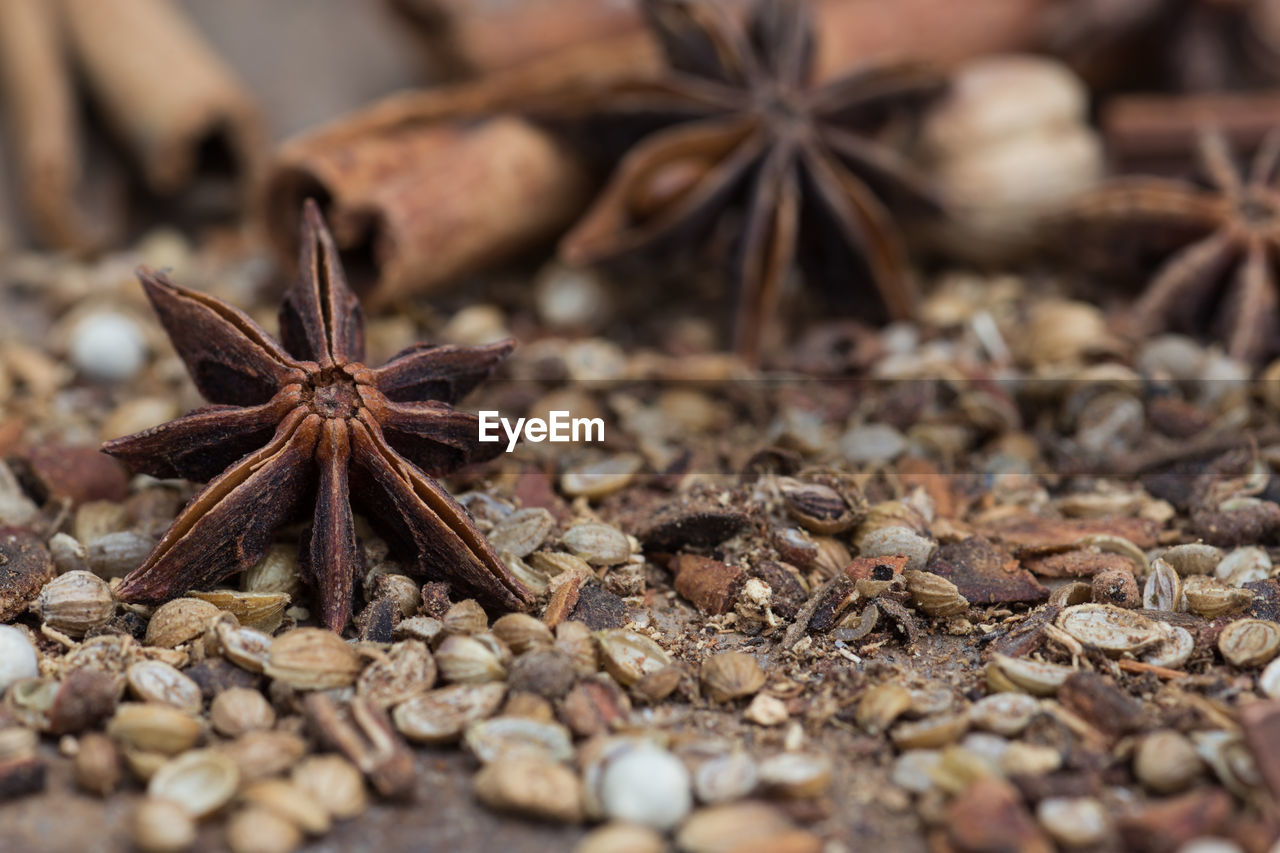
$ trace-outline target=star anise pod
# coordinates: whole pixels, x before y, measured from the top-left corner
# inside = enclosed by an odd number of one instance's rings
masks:
[[[1047,8],[1043,24],[1044,47],[1062,57],[1096,87],[1135,89],[1170,88],[1185,91],[1217,91],[1270,84],[1280,71],[1280,3],[1275,0],[1057,0]]]
[[[514,345],[509,341],[481,347],[415,345],[375,370],[364,365],[363,317],[357,297],[347,284],[335,246],[316,206],[308,202],[304,213],[299,277],[286,294],[279,314],[280,344],[241,311],[213,297],[178,287],[160,273],[144,270],[139,276],[153,307],[201,394],[213,405],[138,434],[108,442],[103,450],[148,475],[211,481],[181,512],[144,563],[125,578],[116,592],[123,601],[155,603],[210,585],[253,565],[271,544],[274,531],[302,514],[314,500],[313,522],[303,546],[303,562],[317,591],[324,625],[341,632],[351,614],[354,582],[362,562],[353,513],[353,500],[373,527],[400,549],[414,574],[447,581],[458,591],[496,609],[526,609],[532,596],[508,571],[464,510],[432,476],[493,455],[499,445],[478,443],[477,418],[449,406],[489,376]]]
[[[1216,131],[1202,133],[1198,151],[1208,183],[1150,177],[1124,177],[1111,180],[1074,201],[1060,220],[1088,242],[1094,238],[1115,245],[1130,237],[1138,247],[1173,247],[1173,251],[1164,258],[1130,313],[1128,330],[1139,338],[1171,328],[1223,339],[1231,357],[1256,363],[1276,350],[1277,310],[1280,300],[1277,260],[1280,249],[1280,187],[1276,175],[1280,159],[1280,132],[1273,132],[1260,147],[1246,175],[1237,167],[1224,137]]]
[[[636,142],[591,210],[562,241],[561,254],[571,264],[599,263],[642,254],[651,259],[704,241],[717,226],[732,225],[735,247],[731,276],[736,295],[735,346],[749,358],[758,355],[763,327],[778,311],[783,280],[796,260],[809,280],[849,297],[860,278],[871,280],[875,294],[860,293],[860,314],[869,319],[902,319],[915,314],[917,298],[903,241],[885,202],[938,213],[942,207],[926,180],[885,140],[886,132],[902,129],[898,120],[943,89],[943,79],[919,65],[877,63],[818,86],[812,84],[814,36],[809,6],[798,0],[750,0],[744,20],[734,15],[725,0],[643,0],[641,6],[666,58],[666,71],[657,78],[631,79],[588,92],[571,92],[531,108],[538,115],[585,117],[609,127],[656,129]]]

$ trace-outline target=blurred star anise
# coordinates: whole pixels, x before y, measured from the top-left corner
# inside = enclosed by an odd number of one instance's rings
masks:
[[[1276,267],[1280,244],[1280,186],[1277,182],[1277,168],[1280,164],[1280,133],[1273,132],[1260,147],[1246,175],[1237,167],[1224,137],[1216,131],[1201,135],[1198,151],[1208,184],[1152,177],[1124,177],[1107,182],[1074,201],[1063,220],[1080,229],[1085,240],[1094,235],[1113,243],[1128,233],[1140,243],[1177,247],[1161,264],[1132,310],[1130,331],[1140,337],[1171,328],[1222,338],[1230,355],[1242,361],[1258,362],[1276,350],[1277,310],[1280,306],[1280,282]]]
[[[448,406],[484,380],[511,349],[511,341],[480,347],[415,345],[376,370],[364,366],[363,316],[356,296],[347,285],[335,247],[316,206],[309,202],[304,212],[300,273],[280,307],[281,346],[240,310],[209,296],[176,286],[159,273],[144,270],[139,276],[160,320],[201,394],[214,404],[139,434],[107,442],[103,449],[142,473],[212,481],[186,506],[143,564],[126,577],[116,593],[124,601],[159,602],[210,585],[253,565],[267,549],[277,528],[295,519],[314,500],[314,518],[301,555],[319,597],[323,623],[340,632],[351,615],[353,584],[363,563],[353,515],[353,499],[373,527],[401,550],[414,574],[448,581],[457,591],[498,609],[526,609],[531,594],[512,576],[462,508],[432,476],[493,455],[500,444],[478,444],[477,418]]]
[[[1043,23],[1044,48],[1066,60],[1096,88],[1157,89],[1172,88],[1183,91],[1216,91],[1270,85],[1280,72],[1280,2],[1276,0],[1056,0],[1047,6]]]
[[[942,208],[926,180],[885,140],[888,132],[902,129],[898,120],[943,90],[942,77],[918,65],[880,64],[862,68],[819,86],[812,85],[814,34],[808,5],[798,0],[750,0],[743,23],[723,0],[643,0],[641,6],[664,52],[667,68],[659,78],[633,79],[588,92],[567,93],[532,111],[554,117],[577,116],[630,129],[653,130],[630,150],[599,199],[561,244],[563,258],[577,264],[617,261],[636,254],[660,259],[671,250],[704,243],[717,226],[731,225],[735,250],[731,273],[737,301],[734,336],[737,349],[752,359],[758,355],[763,329],[778,311],[784,278],[797,260],[808,281],[825,285],[832,296],[851,296],[859,279],[870,279],[878,296],[858,292],[859,314],[873,320],[910,318],[918,302],[902,239],[885,203],[936,213]]]

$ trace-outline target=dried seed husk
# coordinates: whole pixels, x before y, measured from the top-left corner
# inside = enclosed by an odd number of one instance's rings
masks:
[[[223,657],[245,670],[258,673],[264,672],[269,661],[273,638],[267,634],[258,630],[237,625],[233,618],[227,617],[216,622],[211,630],[217,649]],[[206,639],[206,647],[210,645]]]
[[[693,774],[694,790],[698,800],[705,804],[733,802],[750,795],[758,783],[758,775],[755,762],[746,752],[734,751],[729,753],[714,756],[698,764]]]
[[[704,690],[713,702],[725,702],[752,695],[764,685],[765,675],[754,656],[740,652],[723,652],[707,658],[703,662],[701,669],[701,682]]]
[[[1183,598],[1183,586],[1181,578],[1172,565],[1162,558],[1157,558],[1152,564],[1145,581],[1143,593],[1143,605],[1144,609],[1172,612],[1180,611],[1186,607]]]
[[[447,635],[470,635],[482,633],[488,629],[488,618],[483,609],[474,599],[465,599],[450,606],[441,619],[443,632]]]
[[[766,845],[769,841],[783,837],[795,829],[794,825],[779,808],[759,801],[747,801],[738,803],[714,806],[697,810],[682,824],[676,834],[676,843],[679,850],[689,853],[726,853],[733,850],[748,850],[757,843],[766,844],[762,849],[777,849]]]
[[[1082,644],[1113,654],[1138,651],[1156,644],[1163,637],[1155,623],[1138,613],[1105,604],[1082,604],[1065,609],[1056,620],[1059,627]]]
[[[522,558],[509,551],[502,551],[499,558],[516,579],[526,586],[536,596],[541,596],[549,589],[549,579],[546,574],[533,568]]]
[[[1019,690],[1036,695],[1046,696],[1055,694],[1064,681],[1076,671],[1074,668],[1027,658],[1016,658],[996,653],[991,662],[1006,679]]]
[[[1269,621],[1249,618],[1235,621],[1226,626],[1219,635],[1218,644],[1219,651],[1228,662],[1239,667],[1254,667],[1263,665],[1275,658],[1280,649],[1280,625]]]
[[[172,755],[188,750],[196,743],[203,731],[203,726],[199,720],[184,712],[171,706],[152,703],[121,703],[106,727],[107,734],[127,748],[148,752]]]
[[[955,616],[967,613],[970,603],[960,594],[956,585],[946,578],[931,572],[908,570],[903,573],[908,590],[916,607],[930,616],[939,617]]]
[[[205,601],[235,616],[242,625],[270,633],[282,625],[284,612],[291,600],[290,594],[280,592],[264,592],[258,591],[248,592],[232,590],[215,590],[211,591],[192,591],[188,593],[190,597]]]
[[[1142,656],[1144,662],[1172,669],[1180,668],[1189,660],[1195,648],[1195,639],[1189,631],[1182,627],[1160,623],[1163,636],[1158,643],[1146,650]]]
[[[1021,733],[1040,710],[1040,702],[1033,697],[1019,693],[1006,692],[984,697],[971,706],[968,713],[971,723],[977,728],[1007,737],[1013,737]]]
[[[420,615],[401,620],[394,628],[393,636],[397,638],[409,638],[432,644],[443,632],[443,623],[437,618]]]
[[[90,731],[79,738],[79,749],[75,756],[74,765],[75,778],[80,787],[90,792],[104,797],[114,791],[119,784],[122,775],[121,758],[119,751],[108,736]]]
[[[532,649],[550,648],[554,644],[555,639],[550,629],[541,621],[526,613],[509,613],[496,620],[492,629],[493,633],[509,647],[515,655],[520,655]]]
[[[1239,732],[1211,731],[1207,732],[1195,732],[1192,736],[1199,756],[1211,767],[1218,778],[1230,791],[1243,799],[1248,799],[1261,794],[1262,780],[1252,754]]]
[[[831,535],[846,531],[858,521],[858,517],[838,491],[824,484],[805,482],[789,477],[779,477],[776,482],[789,514],[805,528],[818,534]]]
[[[1130,540],[1123,537],[1107,534],[1095,534],[1083,537],[1073,544],[1077,547],[1092,547],[1106,553],[1114,553],[1129,559],[1133,565],[1133,574],[1142,575],[1148,571],[1149,566],[1146,554]]]
[[[194,820],[180,805],[168,800],[145,798],[138,805],[131,819],[131,835],[133,843],[145,853],[176,853],[193,847],[198,835]]]
[[[601,498],[620,490],[631,482],[637,472],[643,467],[644,461],[643,457],[634,453],[624,453],[608,457],[600,461],[577,466],[566,471],[561,475],[560,484],[561,490],[570,497],[585,497],[592,500]]]
[[[1069,581],[1056,587],[1050,595],[1048,601],[1049,606],[1061,609],[1090,602],[1092,598],[1092,588],[1091,584],[1079,581]]]
[[[339,820],[353,818],[363,813],[367,807],[368,796],[363,777],[358,768],[342,756],[331,754],[307,756],[297,763],[291,774],[291,782],[317,802],[334,818]]]
[[[616,565],[625,561],[631,556],[631,545],[628,537],[616,528],[601,523],[590,522],[575,525],[565,532],[560,543],[571,553],[581,558],[591,565],[596,566]]]
[[[1210,619],[1238,611],[1248,606],[1253,601],[1253,593],[1249,590],[1232,587],[1213,577],[1195,575],[1185,579],[1184,586],[1184,596],[1189,610]]]
[[[541,546],[556,526],[556,519],[547,509],[539,507],[515,511],[498,523],[488,537],[489,541],[499,553],[507,552],[518,558],[527,557]]]
[[[598,632],[596,635],[604,668],[614,679],[624,686],[631,686],[645,676],[663,669],[672,663],[670,656],[655,642],[647,636],[625,629],[611,629]]]
[[[148,624],[145,639],[146,644],[166,648],[175,648],[200,636],[223,614],[216,605],[194,598],[178,598],[161,605],[153,614]]]
[[[506,686],[499,681],[480,684],[462,684],[437,689],[410,699],[395,708],[392,715],[397,730],[408,739],[422,743],[435,744],[445,743],[458,739],[469,725],[496,713],[506,694]]]
[[[121,751],[128,768],[135,778],[144,783],[150,779],[158,769],[170,760],[171,756],[160,752],[140,750],[127,746],[123,746]]]
[[[567,656],[570,660],[575,672],[581,676],[591,676],[600,669],[600,658],[597,644],[588,627],[581,622],[574,620],[561,622],[556,626],[554,648]]]
[[[919,571],[926,569],[929,558],[937,548],[937,543],[927,536],[905,527],[897,526],[889,526],[880,528],[860,536],[857,541],[860,557],[883,557],[899,555],[908,557],[907,568]]]
[[[362,665],[361,658],[353,647],[331,631],[317,628],[296,628],[275,638],[270,647],[268,661],[264,671],[268,676],[301,690],[320,690],[350,686],[355,682]]]
[[[620,821],[615,821],[603,825],[589,832],[574,849],[574,853],[666,853],[668,847],[662,835],[652,828]]]
[[[775,755],[758,762],[758,775],[761,788],[774,796],[791,799],[809,798],[821,795],[829,786],[832,778],[832,767],[830,759],[822,755],[795,752]]]
[[[1280,699],[1280,659],[1275,659],[1268,664],[1260,675],[1258,681],[1258,689],[1270,699]]]
[[[528,756],[518,756],[486,765],[476,776],[474,786],[476,797],[486,806],[497,811],[510,812],[533,818],[568,823],[579,823],[584,815],[582,784],[574,772],[562,764]]]
[[[241,779],[248,782],[277,775],[288,770],[307,753],[307,743],[296,734],[281,730],[250,731],[231,741],[219,745],[217,749],[234,761],[239,770]]]
[[[883,682],[866,689],[860,699],[855,714],[856,721],[868,734],[877,735],[885,731],[900,716],[910,708],[912,699],[910,691],[903,685],[893,682]]]
[[[239,810],[227,822],[226,841],[231,853],[290,853],[303,843],[302,830],[291,821],[269,809],[257,806],[250,806]]]
[[[230,802],[239,785],[240,775],[236,763],[220,752],[210,748],[187,752],[172,759],[158,769],[148,782],[147,791],[149,797],[175,802],[191,817],[198,818],[211,814]]]
[[[241,794],[242,802],[268,810],[296,825],[309,835],[323,835],[331,829],[332,819],[328,811],[307,792],[292,782],[281,779],[265,779],[251,784]]]
[[[435,651],[435,660],[441,679],[456,684],[475,684],[506,679],[507,670],[502,654],[502,649],[496,646],[500,641],[491,635],[470,636],[466,635],[448,636]],[[493,642],[485,642],[484,637],[488,637]]]
[[[966,714],[946,714],[910,722],[900,723],[890,731],[890,736],[896,747],[902,750],[913,749],[936,749],[954,742],[964,735],[969,725],[969,720]]]
[[[554,579],[566,573],[577,572],[593,575],[594,571],[586,560],[579,556],[567,552],[542,550],[536,552],[528,557],[528,563],[534,571],[549,579]]]
[[[425,643],[415,640],[403,640],[392,645],[383,657],[376,659],[364,668],[356,682],[357,694],[366,697],[381,707],[388,708],[431,689],[436,679],[436,666],[433,658]]]
[[[574,755],[570,732],[562,725],[522,717],[502,716],[472,723],[465,731],[464,740],[466,746],[478,760],[486,764],[505,759],[528,756],[539,760],[570,761]]]
[[[173,706],[189,713],[198,713],[204,704],[200,687],[192,680],[170,665],[159,661],[140,661],[131,665],[125,673],[130,690],[136,698],[144,702],[154,702]]]
[[[1242,587],[1247,583],[1264,580],[1271,576],[1272,562],[1265,549],[1254,546],[1235,549],[1222,558],[1214,569],[1213,576],[1233,587]]]
[[[1212,575],[1223,556],[1223,551],[1213,546],[1200,543],[1190,543],[1174,546],[1165,551],[1161,558],[1169,564],[1183,578],[1196,575]]]
[[[33,607],[43,622],[73,638],[83,637],[88,631],[107,623],[115,613],[115,600],[108,584],[101,578],[87,571],[78,570],[68,572],[57,577],[45,584],[35,602]]]
[[[243,589],[248,592],[263,593],[281,593],[293,598],[301,591],[302,584],[298,571],[298,549],[295,545],[276,544],[271,546],[260,560],[253,566],[246,570],[241,579]]]
[[[1193,743],[1183,735],[1175,731],[1166,729],[1152,732],[1141,739],[1134,753],[1133,766],[1135,775],[1146,788],[1159,794],[1172,794],[1189,787],[1202,772],[1204,766]]]
[[[257,689],[246,688],[231,688],[221,692],[213,698],[209,711],[209,716],[212,727],[221,735],[234,738],[251,731],[271,729],[275,722],[275,713],[270,704]]]

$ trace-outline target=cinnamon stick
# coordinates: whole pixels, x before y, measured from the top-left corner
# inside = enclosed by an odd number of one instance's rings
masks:
[[[137,159],[148,188],[157,195],[170,196],[193,187],[214,194],[214,206],[233,205],[244,199],[261,168],[264,134],[254,103],[229,70],[181,14],[166,0],[44,0],[48,5],[61,5],[69,42],[104,115]]]
[[[24,207],[34,230],[49,244],[59,249],[78,250],[92,248],[106,236],[101,229],[94,230],[78,207],[76,193],[83,179],[81,147],[72,80],[66,65],[57,6],[47,0],[0,0],[0,77],[17,165],[15,170]]]
[[[588,200],[589,181],[583,165],[548,133],[516,118],[498,117],[477,124],[431,123],[375,127],[371,132],[352,135],[337,133],[302,138],[286,145],[278,157],[266,190],[267,228],[274,243],[285,257],[296,255],[293,221],[304,198],[314,197],[322,204],[347,265],[348,276],[368,307],[376,308],[416,290],[427,289],[486,267],[551,239],[578,216]]]
[[[636,21],[623,27],[624,16],[597,15],[551,27],[586,0],[533,0],[529,8],[479,3],[475,10],[460,0],[431,0],[453,28],[473,34],[463,41],[472,67],[493,72],[468,83],[393,96],[287,143],[272,167],[265,194],[267,229],[284,259],[294,256],[296,210],[305,196],[316,196],[326,208],[340,247],[363,273],[362,295],[373,307],[488,266],[497,260],[555,237],[581,212],[589,185],[583,169],[545,133],[515,118],[497,121],[460,136],[440,125],[478,114],[518,110],[528,99],[566,87],[602,86],[621,78],[660,73],[663,61],[658,47]],[[944,0],[817,0],[820,33],[819,77],[829,77],[871,56],[906,55],[951,62],[985,51],[1011,48],[1031,41],[1042,0],[971,0],[963,5]],[[503,43],[524,41],[523,20],[546,19],[532,43],[543,47],[570,46],[514,68],[509,65],[528,54],[499,50]],[[593,33],[610,37],[581,42]],[[468,223],[465,241],[457,226]]]
[[[1194,161],[1197,140],[1201,131],[1209,127],[1217,127],[1237,149],[1244,151],[1256,147],[1268,133],[1280,126],[1280,90],[1242,93],[1210,93],[1194,95],[1126,95],[1113,97],[1102,108],[1100,121],[1109,150],[1123,169],[1184,170]]]
[[[823,78],[848,68],[851,62],[885,56],[926,59],[942,64],[951,64],[979,54],[1027,49],[1040,40],[1046,0],[811,0],[819,25],[818,75]],[[416,28],[433,53],[452,71],[481,75],[508,70],[575,47],[604,40],[621,45],[630,40],[648,40],[635,0],[525,0],[519,4],[494,0],[389,0]],[[745,0],[717,0],[742,7]]]

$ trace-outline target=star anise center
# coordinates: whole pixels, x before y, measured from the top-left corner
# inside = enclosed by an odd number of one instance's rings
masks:
[[[1280,197],[1264,187],[1250,187],[1239,200],[1237,210],[1244,224],[1254,230],[1269,230],[1275,228],[1280,210]]]
[[[795,138],[803,135],[812,128],[813,118],[811,110],[803,97],[802,91],[778,81],[769,81],[769,85],[758,87],[754,93],[754,108],[771,134],[781,138]]]
[[[355,417],[362,402],[356,380],[342,367],[332,367],[316,371],[308,377],[310,388],[310,409],[323,418],[344,419]]]

